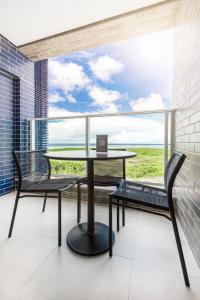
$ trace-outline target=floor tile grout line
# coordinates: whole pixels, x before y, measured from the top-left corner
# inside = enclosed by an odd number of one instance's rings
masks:
[[[50,252],[42,261],[39,265],[30,275],[22,284],[20,288],[19,286],[19,288],[14,294],[11,298],[11,299],[15,299],[13,298],[16,297],[19,292],[25,287],[32,278],[34,275],[41,267],[48,259],[53,253],[54,252],[56,251],[57,247],[54,248],[54,249],[50,251]]]
[[[134,273],[134,268],[133,270],[134,265],[134,261],[138,262],[139,263],[147,264],[147,263],[141,260],[135,260],[134,258],[132,259],[124,256],[116,255],[117,257],[121,257],[121,258],[129,260],[131,265],[131,271],[132,277]],[[173,273],[177,273],[180,274],[182,273],[181,271],[177,271],[166,269],[168,268],[153,265],[149,264],[148,265],[148,266],[163,270],[163,269]],[[33,277],[34,275],[34,273],[38,271],[37,270],[36,268],[31,274],[29,278],[30,278],[30,279],[28,279],[22,284],[22,287],[17,291],[13,297],[15,297],[18,292],[20,292],[21,291],[19,290],[23,288],[23,285],[26,285],[27,283],[27,281],[31,280],[32,275]],[[136,230],[138,230],[138,223],[142,221],[141,215],[137,213],[136,216]],[[39,236],[44,236],[45,238],[49,238],[54,239],[53,237],[47,236],[46,235],[35,232],[31,232]],[[194,276],[189,274],[189,276],[196,279],[200,279],[198,276]],[[49,254],[49,255],[47,255],[46,259],[48,259],[48,257],[54,250],[52,250]],[[41,264],[44,262],[40,262],[42,263],[38,266],[38,270],[41,266]],[[150,219],[149,223],[152,222]],[[3,226],[7,227],[6,224]],[[164,223],[166,222],[161,222]],[[98,207],[97,208],[98,210]],[[34,213],[35,215],[35,212]],[[146,220],[145,221],[146,223]]]
[[[176,273],[178,276],[178,274],[182,274],[182,270],[178,271],[173,270],[168,268],[156,265],[150,264],[148,262],[141,260],[133,258],[135,259],[131,260],[137,263],[147,265],[148,267],[152,267],[160,270],[164,270],[172,273]],[[191,274],[188,272],[189,277],[196,278],[196,279],[200,279],[200,275],[199,277]]]
[[[29,232],[38,236],[51,239],[53,240],[57,240],[57,237],[55,237],[45,234],[33,231],[34,230],[30,230]]]
[[[178,271],[177,271],[164,267],[152,264],[149,264],[148,262],[138,259],[132,258],[117,254],[114,254],[114,256],[120,258],[125,259],[131,262],[131,263],[135,262],[140,264],[144,264],[148,266],[148,267],[152,267],[160,270],[164,270],[169,272],[178,274],[182,274],[182,270]],[[191,274],[188,272],[190,277],[198,279],[200,279],[200,276],[196,276]]]
[[[179,274],[183,273],[182,272],[181,270],[179,271],[172,270],[167,268],[158,266],[156,265],[152,265],[147,263],[149,266],[155,267],[155,268],[167,270],[167,271]],[[137,230],[138,224],[141,218],[140,214],[141,213],[137,211],[136,218],[136,232]],[[138,261],[140,263],[145,263],[147,262],[145,262],[141,260],[136,260],[135,258],[131,259],[133,258],[124,257],[126,256],[121,256],[122,257],[130,260],[131,261]],[[193,278],[200,279],[200,276],[191,275],[188,271],[189,276]],[[183,240],[182,241],[185,245],[185,241]],[[164,224],[166,223],[164,222],[163,222]],[[166,224],[168,224],[167,221]],[[119,256],[121,255],[117,255]]]
[[[36,232],[33,230],[29,230],[29,233],[34,235],[49,239],[56,240],[57,240],[57,237],[55,237],[48,235],[42,233]],[[17,236],[18,232],[16,229],[15,235]],[[25,230],[22,231],[25,233],[27,233],[27,231]],[[8,229],[4,229],[5,233],[7,230]],[[20,229],[21,231],[21,228]]]

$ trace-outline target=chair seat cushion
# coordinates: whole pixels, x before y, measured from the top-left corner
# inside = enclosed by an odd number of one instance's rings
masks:
[[[95,175],[94,178],[94,184],[97,186],[119,186],[122,180],[122,177],[116,176],[110,176],[106,175],[106,176]],[[85,184],[87,184],[87,177],[85,177],[80,179],[80,183]]]
[[[134,203],[157,208],[165,210],[169,210],[169,208],[166,190],[157,188],[152,186],[149,186],[130,181],[124,181],[117,190],[113,193],[112,194],[113,198],[121,199]]]
[[[54,192],[63,191],[68,189],[74,186],[78,180],[80,178],[76,177],[73,177],[69,178],[63,178],[47,179],[29,186],[25,185],[24,188],[22,185],[22,191],[31,192],[48,192],[46,193]]]

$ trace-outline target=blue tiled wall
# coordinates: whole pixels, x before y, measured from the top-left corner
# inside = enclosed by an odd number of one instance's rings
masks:
[[[12,116],[15,88],[15,79],[7,75],[0,71],[0,185],[1,191],[6,192],[13,183],[13,168],[12,159],[10,158],[11,154],[9,150],[13,147],[14,140],[13,131],[13,114]]]
[[[38,89],[35,96],[35,82],[34,63],[17,50],[15,46],[0,34],[0,195],[13,190],[14,186],[14,167],[12,157],[12,153],[13,149],[22,150],[29,149],[29,123],[26,118],[41,116],[36,114],[47,104],[38,102],[38,111],[36,110],[35,101],[35,97],[39,91]]]

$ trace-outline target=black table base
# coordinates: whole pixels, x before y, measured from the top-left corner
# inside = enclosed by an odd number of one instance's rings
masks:
[[[95,222],[95,230],[93,234],[91,235],[88,234],[87,229],[88,224],[86,223],[82,223],[72,228],[69,232],[67,236],[67,243],[70,248],[75,252],[81,255],[90,256],[92,256],[104,253],[108,251],[109,247],[109,227],[104,224],[97,222]],[[114,245],[115,237],[114,232],[113,234],[113,243]]]

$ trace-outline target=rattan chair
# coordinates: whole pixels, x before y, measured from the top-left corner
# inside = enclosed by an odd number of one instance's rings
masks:
[[[9,232],[8,237],[10,238],[12,234],[18,203],[19,199],[25,197],[44,197],[43,209],[41,210],[44,212],[46,204],[47,197],[54,198],[58,198],[58,246],[61,246],[61,193],[72,188],[78,181],[78,177],[60,178],[51,178],[51,166],[49,161],[50,160],[43,156],[46,151],[42,150],[38,150],[34,151],[17,151],[13,152],[15,164],[16,164],[17,178],[17,192],[13,212]],[[21,192],[26,193],[21,196]]]
[[[98,187],[118,187],[123,179],[125,180],[125,159],[119,159],[117,160],[98,160],[94,161],[94,185]],[[81,215],[81,186],[83,185],[87,185],[87,177],[83,177],[85,178],[81,178],[78,182],[78,188],[77,186],[78,191],[77,198],[78,196],[77,209],[77,223],[81,222],[80,221]]]
[[[179,255],[183,273],[184,278],[186,286],[190,286],[189,280],[184,257],[180,238],[176,220],[172,195],[172,191],[175,179],[186,157],[185,155],[174,151],[166,167],[164,177],[165,188],[162,189],[133,182],[129,181],[123,181],[116,191],[110,194],[109,201],[109,252],[110,258],[112,255],[112,249],[113,245],[112,236],[112,206],[117,204],[117,207],[121,206],[124,208],[126,207],[140,210],[145,211],[156,214],[166,217],[172,221],[173,228],[174,232]],[[119,211],[117,211],[117,222],[119,225]],[[117,229],[119,230],[119,226]]]

